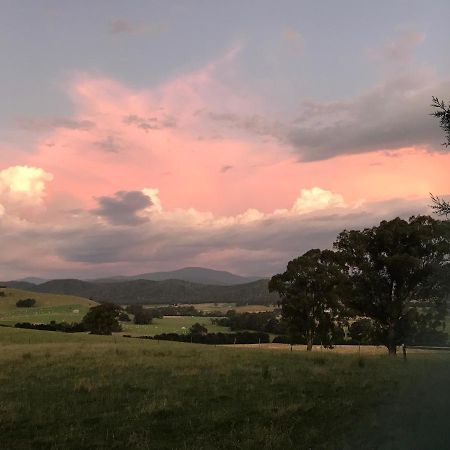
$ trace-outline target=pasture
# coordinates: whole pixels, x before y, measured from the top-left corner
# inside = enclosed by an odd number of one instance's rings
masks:
[[[44,323],[48,323],[52,321],[69,323],[80,322],[90,307],[96,305],[95,302],[81,297],[43,293],[38,293],[12,289],[2,289],[6,296],[0,296],[0,324],[13,325],[19,322]],[[16,307],[16,301],[27,298],[32,298],[36,300],[35,306],[28,308],[20,308]]]
[[[331,353],[281,352],[277,350],[254,350],[128,339],[117,336],[98,336],[0,328],[0,432],[3,449],[124,449],[297,449],[424,448],[448,449],[447,422],[450,405],[450,395],[447,381],[450,374],[450,355],[435,353],[414,354],[406,364],[399,358],[394,359],[384,355],[359,356]]]
[[[0,298],[0,324],[13,325],[19,322],[42,323],[59,322],[75,323],[80,322],[91,306],[97,305],[95,302],[84,298],[64,295],[46,294],[30,292],[13,289],[4,289],[5,296]],[[204,317],[178,316],[167,316],[162,319],[154,319],[152,324],[146,325],[136,325],[131,322],[122,322],[123,331],[118,334],[128,334],[134,336],[147,335],[151,336],[163,333],[187,333],[189,329],[194,323],[198,322],[207,327],[209,332],[228,332],[228,328],[211,324],[210,318]],[[27,298],[32,298],[36,300],[36,305],[29,308],[22,308],[16,307],[16,301]]]

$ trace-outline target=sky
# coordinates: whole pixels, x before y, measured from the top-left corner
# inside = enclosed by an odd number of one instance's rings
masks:
[[[244,0],[124,1],[103,0],[68,2],[39,0],[0,0],[0,54],[3,62],[0,77],[0,279],[40,276],[46,278],[91,277],[175,269],[187,266],[201,266],[248,275],[269,276],[283,270],[289,260],[312,248],[330,248],[339,231],[373,226],[385,219],[431,213],[429,193],[446,198],[450,193],[450,152],[442,146],[443,134],[430,106],[433,95],[450,101],[450,2],[446,0],[420,1]]]

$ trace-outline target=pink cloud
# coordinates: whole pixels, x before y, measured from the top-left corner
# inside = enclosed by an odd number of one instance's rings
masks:
[[[75,106],[74,122],[94,124],[88,129],[53,127],[43,135],[32,153],[21,152],[16,161],[1,156],[2,169],[16,165],[33,167],[33,174],[45,175],[37,190],[37,202],[42,206],[35,217],[24,217],[11,207],[9,184],[0,191],[0,229],[15,246],[17,252],[5,261],[23,275],[28,275],[32,266],[25,264],[26,254],[42,254],[41,245],[51,249],[40,263],[50,271],[56,265],[65,273],[89,273],[97,266],[102,273],[137,272],[143,264],[147,270],[169,269],[176,265],[209,265],[229,269],[241,267],[248,273],[257,272],[251,267],[259,261],[262,274],[283,267],[286,260],[313,245],[329,245],[342,226],[367,226],[383,214],[408,214],[425,210],[428,192],[439,195],[448,193],[448,173],[450,154],[431,153],[419,147],[408,147],[389,154],[383,149],[366,153],[340,156],[320,161],[300,162],[292,147],[277,135],[278,122],[270,119],[270,108],[259,98],[236,85],[230,65],[238,49],[194,73],[179,76],[153,89],[132,89],[112,79],[77,75],[66,89]],[[98,211],[98,198],[125,198],[121,191],[140,192],[151,198],[151,206],[135,213],[146,220],[108,222]],[[8,216],[9,209],[19,216]],[[393,199],[405,199],[406,204]]]
[[[43,138],[36,151],[25,161],[42,168],[54,175],[54,181],[48,188],[51,195],[62,192],[72,193],[89,207],[94,203],[94,196],[110,194],[123,189],[138,190],[145,188],[158,188],[164,207],[168,209],[192,207],[220,214],[236,214],[252,207],[268,212],[274,209],[288,207],[301,189],[316,186],[341,194],[348,202],[363,199],[374,201],[395,197],[422,196],[428,192],[445,192],[446,174],[450,159],[449,155],[430,154],[420,149],[411,148],[396,152],[394,158],[381,151],[367,154],[343,156],[323,161],[302,163],[293,158],[290,147],[277,140],[220,128],[220,124],[209,121],[201,111],[213,111],[220,108],[244,115],[263,106],[259,99],[244,99],[215,78],[223,62],[222,60],[195,73],[179,77],[155,89],[143,90],[132,90],[110,79],[79,76],[72,82],[69,93],[77,108],[76,120],[88,120],[96,125],[89,132],[72,129],[56,129]],[[230,166],[234,169],[225,172],[221,169]]]

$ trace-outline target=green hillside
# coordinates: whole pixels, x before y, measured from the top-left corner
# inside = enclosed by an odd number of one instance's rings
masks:
[[[32,298],[36,300],[36,304],[35,307],[51,307],[67,305],[77,305],[92,306],[96,304],[95,302],[85,298],[73,295],[65,295],[50,293],[42,293],[15,289],[8,288],[4,289],[0,289],[0,291],[4,292],[6,296],[0,296],[0,311],[14,309],[17,301],[21,299]]]
[[[48,323],[53,320],[57,322],[79,322],[90,307],[97,303],[82,297],[67,295],[40,293],[8,288],[5,289],[0,289],[5,295],[0,297],[0,323],[12,325],[18,322],[31,322]],[[16,301],[31,298],[36,300],[35,306],[28,308],[20,308],[16,306]]]

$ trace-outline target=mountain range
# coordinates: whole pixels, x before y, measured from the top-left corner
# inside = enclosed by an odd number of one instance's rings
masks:
[[[272,304],[277,302],[278,294],[268,293],[268,279],[256,279],[249,277],[244,277],[227,272],[201,268],[185,268],[176,271],[166,272],[149,273],[133,276],[121,276],[91,280],[61,279],[46,281],[36,284],[26,279],[1,283],[10,287],[36,292],[73,295],[89,298],[98,301],[126,304],[204,303],[208,302],[219,303],[254,304]]]
[[[221,271],[199,267],[188,267],[171,271],[170,271],[144,273],[131,276],[116,276],[104,278],[99,278],[85,281],[104,282],[111,282],[137,280],[139,279],[144,280],[160,281],[167,280],[179,280],[202,284],[215,285],[234,285],[248,283],[262,279],[262,277],[246,277],[238,275],[225,271]]]

